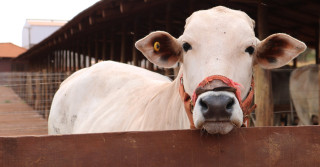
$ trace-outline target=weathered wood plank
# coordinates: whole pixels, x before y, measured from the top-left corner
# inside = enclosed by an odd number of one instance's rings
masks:
[[[226,135],[214,135],[202,134],[197,130],[166,131],[148,132],[131,132],[77,135],[54,136],[32,137],[14,137],[8,138],[0,137],[0,163],[4,166],[115,166],[238,166],[242,167],[253,166],[320,166],[320,126],[306,127],[277,127],[243,128],[237,129]]]
[[[317,29],[316,32],[317,30],[316,45],[316,64],[318,64],[318,79],[319,83],[318,87],[320,88],[320,69],[319,67],[320,61],[320,15],[318,19]],[[318,114],[318,118],[320,118],[320,111]],[[319,100],[319,110],[320,108],[320,98]],[[320,95],[320,89],[319,90],[318,94]]]
[[[271,74],[270,70],[266,70],[261,68],[259,65],[255,65],[254,68],[255,93],[255,98],[254,100],[257,105],[257,108],[255,109],[256,119],[255,123],[256,122],[255,126],[273,126],[273,100],[272,89]],[[262,40],[266,38],[269,34],[268,26],[267,21],[268,11],[267,6],[263,5],[264,4],[259,4],[258,9],[258,23],[258,33],[260,40]]]

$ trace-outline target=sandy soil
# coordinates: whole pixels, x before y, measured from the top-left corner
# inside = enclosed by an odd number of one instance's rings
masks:
[[[0,136],[15,136],[38,135],[47,135],[47,121],[22,100],[11,88],[0,86]]]

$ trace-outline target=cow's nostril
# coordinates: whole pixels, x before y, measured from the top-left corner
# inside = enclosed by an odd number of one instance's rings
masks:
[[[227,103],[226,108],[227,110],[232,109],[232,105],[233,106],[235,102],[233,98],[230,98],[229,102]]]
[[[199,98],[199,100],[198,104],[200,107],[200,111],[203,115],[205,119],[218,120],[218,121],[225,120],[229,119],[233,111],[234,106],[235,104],[235,100],[234,98],[227,95],[222,94],[218,94],[216,95],[210,92]]]
[[[200,99],[199,104],[203,110],[207,110],[208,108],[208,104],[202,99]]]

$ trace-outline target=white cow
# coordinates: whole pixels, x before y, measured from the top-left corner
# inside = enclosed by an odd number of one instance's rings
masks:
[[[235,127],[240,127],[243,123],[247,113],[243,114],[242,100],[246,99],[249,92],[253,73],[252,68],[254,64],[258,64],[262,67],[268,69],[280,67],[286,64],[306,48],[305,44],[285,34],[274,34],[261,41],[256,38],[254,32],[254,21],[242,11],[232,10],[221,6],[206,10],[194,12],[186,21],[184,33],[177,39],[165,32],[159,31],[153,32],[136,43],[137,49],[141,51],[147,59],[158,66],[169,68],[180,62],[181,66],[177,79],[171,81],[167,78],[156,73],[140,68],[124,64],[109,61],[96,64],[91,67],[76,72],[62,83],[53,100],[49,120],[49,134],[85,133],[123,131],[165,130],[178,129],[187,129],[191,126],[198,129],[203,129],[212,134],[216,133],[225,134],[229,132]],[[190,96],[192,96],[193,110],[188,110]],[[178,93],[182,86],[182,98]]]
[[[299,122],[300,125],[312,125],[311,118],[312,120],[312,115],[318,116],[319,114],[319,78],[318,74],[319,70],[319,66],[317,65],[309,65],[299,68],[295,69],[291,74],[289,84],[291,98],[300,121]]]

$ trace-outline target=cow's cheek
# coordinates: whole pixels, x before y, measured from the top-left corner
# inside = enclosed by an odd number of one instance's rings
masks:
[[[236,105],[235,103],[232,114],[230,118],[230,120],[232,123],[233,124],[238,127],[241,127],[243,123],[243,114],[242,110],[238,101],[236,101]]]
[[[199,102],[196,102],[196,104],[193,111],[193,116],[194,124],[197,129],[201,129],[205,121],[205,119],[202,113],[201,113],[199,105],[197,103]]]

